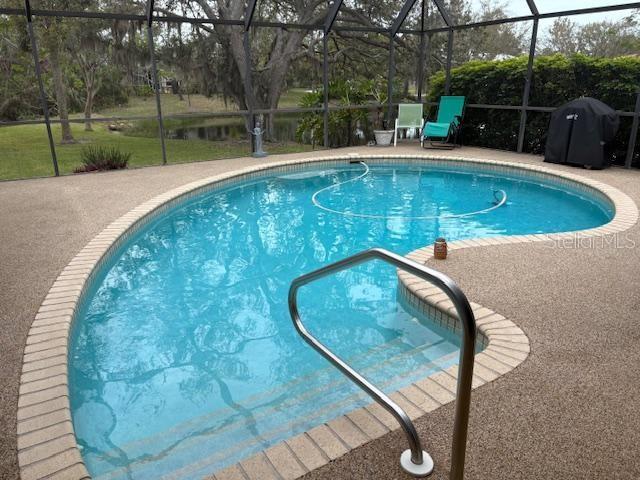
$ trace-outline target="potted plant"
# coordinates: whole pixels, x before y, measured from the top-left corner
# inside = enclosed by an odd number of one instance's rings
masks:
[[[376,110],[376,117],[373,131],[375,139],[376,145],[381,146],[390,146],[393,139],[394,131],[393,129],[388,129],[387,121],[385,117],[385,105],[388,99],[386,81],[379,77],[377,77],[369,81],[369,94],[375,101],[378,106]]]
[[[387,121],[383,118],[381,121],[379,118],[376,124],[378,127],[373,130],[376,145],[381,146],[390,146],[393,139],[394,131],[392,128],[391,130],[387,129]],[[379,113],[378,116],[382,116]]]

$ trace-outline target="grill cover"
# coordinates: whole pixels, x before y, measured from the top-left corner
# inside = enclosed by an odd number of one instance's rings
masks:
[[[603,168],[609,165],[605,154],[604,147],[606,143],[612,141],[616,134],[619,126],[619,116],[612,108],[597,99],[586,97],[581,97],[560,107],[552,113],[547,138],[545,153],[545,162],[556,163],[571,163],[596,168]]]

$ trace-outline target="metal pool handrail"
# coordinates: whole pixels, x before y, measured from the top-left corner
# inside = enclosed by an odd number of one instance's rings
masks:
[[[437,286],[450,298],[454,305],[462,325],[462,343],[460,354],[450,475],[450,480],[462,480],[463,476],[475,350],[475,342],[477,333],[474,315],[466,296],[453,280],[442,273],[384,249],[372,248],[298,277],[294,279],[289,289],[288,302],[291,318],[296,329],[303,339],[351,380],[367,393],[399,422],[407,437],[410,449],[403,452],[401,459],[401,465],[404,470],[417,477],[429,476],[433,469],[433,462],[428,454],[422,450],[421,442],[413,423],[405,412],[383,392],[361,375],[308,332],[300,318],[297,302],[297,293],[299,288],[325,276],[373,259],[381,260]]]

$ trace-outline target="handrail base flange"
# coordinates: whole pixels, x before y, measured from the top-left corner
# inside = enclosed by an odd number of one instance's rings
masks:
[[[419,465],[412,462],[411,457],[411,450],[407,449],[401,454],[400,463],[403,470],[413,476],[419,478],[427,477],[433,472],[434,466],[433,460],[427,452],[423,451],[423,463]]]

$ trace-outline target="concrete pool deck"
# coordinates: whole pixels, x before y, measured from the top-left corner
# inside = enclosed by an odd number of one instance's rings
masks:
[[[467,478],[515,478],[536,475],[545,478],[589,478],[597,476],[632,478],[640,476],[636,447],[640,442],[636,413],[640,407],[638,333],[632,329],[639,319],[640,256],[637,248],[617,248],[611,244],[550,249],[548,245],[515,244],[459,250],[436,266],[457,280],[471,299],[511,318],[529,334],[533,352],[527,361],[511,373],[474,391],[467,460]],[[21,359],[28,328],[46,292],[61,269],[92,238],[110,222],[151,197],[191,181],[249,165],[263,164],[264,160],[236,159],[111,173],[2,183],[0,187],[2,206],[0,312],[3,321],[2,350],[2,420],[5,427],[0,468],[1,478],[17,478],[16,443],[16,405]],[[308,478],[406,478],[397,465],[399,454],[406,444],[397,431],[369,443],[313,473]],[[436,460],[436,478],[446,476],[453,413],[451,404],[424,416],[416,423],[427,448]],[[613,169],[600,172],[549,166],[613,185],[640,203],[640,171]],[[445,154],[540,164],[541,158],[468,148]],[[382,151],[368,148],[348,149],[327,153],[398,154],[424,153],[415,145]],[[637,224],[623,238],[640,243]],[[267,162],[298,157],[298,155],[271,157]]]

